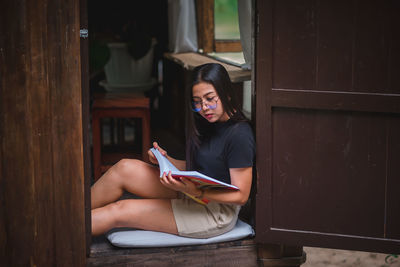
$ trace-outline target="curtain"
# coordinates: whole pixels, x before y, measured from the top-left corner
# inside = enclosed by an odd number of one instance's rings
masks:
[[[168,0],[169,40],[169,50],[174,53],[187,52],[192,52],[198,50],[197,36],[196,21],[195,8],[195,4],[194,0]]]
[[[245,63],[241,68],[247,69],[251,69],[252,49],[251,40],[252,42],[252,0],[237,0],[238,2],[239,27],[240,33],[241,45],[242,45]]]

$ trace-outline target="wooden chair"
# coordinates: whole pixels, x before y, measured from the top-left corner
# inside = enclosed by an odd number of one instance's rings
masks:
[[[104,163],[104,152],[102,151],[103,145],[101,119],[106,118],[137,118],[142,120],[142,128],[141,141],[142,145],[139,157],[140,159],[147,160],[146,152],[150,147],[150,117],[149,98],[147,98],[142,95],[134,93],[107,93],[105,94],[99,94],[95,95],[92,107],[92,124],[93,146],[93,159],[94,179],[95,181],[101,177],[101,175],[112,165]],[[121,154],[119,158],[114,157],[114,160],[122,159],[125,155]]]

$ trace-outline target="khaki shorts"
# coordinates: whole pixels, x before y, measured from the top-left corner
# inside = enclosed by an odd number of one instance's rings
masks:
[[[231,230],[235,226],[240,208],[240,205],[228,204],[224,204],[213,202],[211,202],[206,205],[200,204],[185,196],[181,198],[171,200],[172,207],[179,235],[182,236],[194,238],[207,238],[223,234]]]

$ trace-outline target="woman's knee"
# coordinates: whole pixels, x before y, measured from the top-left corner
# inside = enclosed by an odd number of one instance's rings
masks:
[[[123,159],[119,161],[110,169],[111,171],[119,176],[132,175],[132,173],[143,165],[143,162],[139,160],[133,159]]]
[[[133,209],[132,205],[127,203],[127,201],[121,200],[119,200],[109,205],[109,208],[108,206],[110,216],[112,216],[113,220],[113,227],[124,227],[128,226],[129,222],[128,223],[127,218],[134,218],[135,216],[135,209]]]

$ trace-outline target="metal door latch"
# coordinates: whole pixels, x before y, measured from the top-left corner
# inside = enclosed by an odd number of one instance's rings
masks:
[[[88,38],[88,29],[80,29],[80,38],[85,38],[83,39]]]

